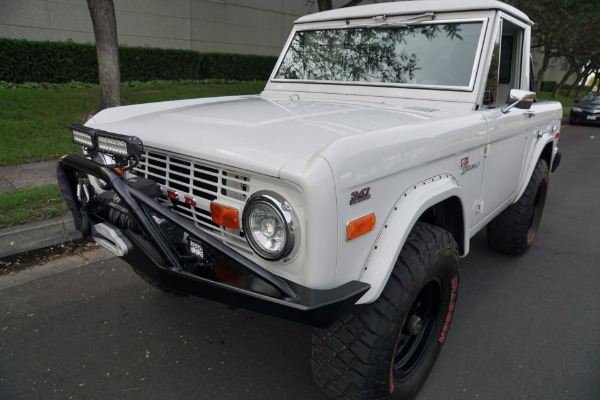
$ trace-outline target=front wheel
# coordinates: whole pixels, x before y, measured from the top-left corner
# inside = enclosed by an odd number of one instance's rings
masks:
[[[408,237],[381,296],[373,303],[355,307],[326,329],[316,329],[313,334],[312,366],[316,383],[331,397],[346,399],[412,399],[419,392],[434,364],[445,340],[454,311],[458,287],[459,262],[456,242],[448,232],[429,224],[417,223]]]

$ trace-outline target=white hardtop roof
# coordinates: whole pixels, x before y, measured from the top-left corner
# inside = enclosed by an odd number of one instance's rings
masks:
[[[469,11],[492,10],[501,10],[514,17],[532,26],[533,22],[524,13],[513,7],[500,1],[487,0],[412,0],[410,1],[398,1],[343,8],[321,12],[304,16],[295,21],[297,24],[346,19],[366,18],[383,15],[389,16],[430,12],[452,12]]]

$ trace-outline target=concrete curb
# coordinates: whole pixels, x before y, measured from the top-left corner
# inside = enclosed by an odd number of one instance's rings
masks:
[[[0,230],[0,258],[25,252],[81,238],[81,233],[75,227],[72,216],[68,215],[24,225],[6,228]]]
[[[42,268],[37,267],[21,271],[13,274],[0,277],[0,290],[2,290],[38,280],[44,277],[56,274],[81,267],[96,262],[106,260],[115,256],[107,250],[101,248],[81,255],[76,255],[56,260],[43,265]]]

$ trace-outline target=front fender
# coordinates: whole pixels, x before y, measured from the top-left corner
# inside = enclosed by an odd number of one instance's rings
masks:
[[[359,300],[357,304],[373,302],[378,298],[386,284],[402,248],[412,228],[422,214],[429,208],[451,197],[463,198],[464,192],[454,177],[449,174],[441,174],[410,186],[400,195],[384,221],[361,272],[359,280],[371,284],[371,289]],[[465,234],[465,253],[468,252],[468,239]],[[468,232],[467,226],[463,217],[463,232]],[[463,215],[469,215],[462,201]]]

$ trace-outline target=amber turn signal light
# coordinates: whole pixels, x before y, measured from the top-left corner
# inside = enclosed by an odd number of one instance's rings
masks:
[[[372,213],[370,214],[355,220],[348,223],[347,230],[347,240],[349,241],[358,237],[371,231],[375,228],[376,220],[375,214]]]
[[[239,228],[239,214],[237,209],[229,207],[212,202],[211,201],[210,206],[211,218],[215,223],[224,227],[236,230],[240,229]]]

